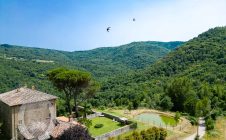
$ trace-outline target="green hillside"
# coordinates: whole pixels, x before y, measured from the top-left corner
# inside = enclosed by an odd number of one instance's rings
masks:
[[[169,89],[174,86],[180,88],[181,85],[185,85],[187,91],[189,91],[189,96],[186,98],[190,97],[190,92],[192,97],[191,101],[197,101],[202,98],[200,94],[206,90],[206,91],[210,92],[211,96],[216,95],[217,100],[225,101],[226,95],[226,48],[226,27],[217,27],[201,34],[193,39],[187,42],[177,49],[144,70],[141,70],[124,75],[114,77],[105,83],[102,88],[102,93],[99,94],[96,99],[100,100],[97,104],[96,100],[93,100],[93,104],[98,105],[108,105],[110,99],[110,101],[114,102],[110,105],[115,105],[119,106],[124,105],[128,105],[128,99],[132,102],[137,102],[141,106],[156,108],[164,108],[164,101],[174,100],[173,98],[169,99]],[[218,97],[219,92],[225,96]],[[223,107],[226,111],[226,105],[222,104]],[[177,89],[180,90],[186,90],[184,89]]]
[[[55,93],[49,83],[46,79],[45,75],[48,70],[53,68],[60,67],[66,67],[76,69],[83,69],[92,73],[97,80],[101,81],[105,80],[111,76],[132,71],[143,68],[169,53],[173,49],[177,47],[184,42],[136,42],[116,47],[100,48],[92,50],[86,51],[81,51],[69,52],[46,49],[25,47],[5,44],[0,45],[0,93],[27,84],[28,86],[35,85],[38,89],[48,91],[51,93]]]

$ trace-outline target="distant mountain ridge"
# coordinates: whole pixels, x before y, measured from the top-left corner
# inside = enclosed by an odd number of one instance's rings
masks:
[[[122,98],[122,101],[117,101],[121,104],[127,104],[126,100],[123,99],[131,96],[131,100],[137,97],[140,101],[145,100],[146,94],[150,94],[150,96],[155,96],[151,94],[164,93],[164,89],[173,79],[183,77],[190,79],[195,82],[194,89],[199,90],[197,89],[201,84],[218,85],[222,85],[226,92],[226,27],[218,27],[211,29],[190,40],[174,50],[164,57],[155,62],[144,69],[124,75],[120,75],[106,81],[103,85],[101,93],[96,99],[106,101],[106,104],[110,100],[115,100],[119,97]]]
[[[44,75],[47,70],[52,68],[59,67],[66,67],[76,69],[82,69],[91,72],[94,76],[96,78],[102,81],[109,77],[124,73],[130,72],[136,70],[141,69],[153,63],[167,54],[172,50],[184,43],[179,41],[173,42],[156,42],[149,41],[145,42],[135,42],[117,47],[113,47],[99,48],[87,51],[79,51],[71,52],[61,51],[46,49],[26,47],[4,44],[0,45],[0,71],[0,91],[4,91],[8,89],[14,88],[26,84],[38,83],[41,81],[46,81]],[[46,82],[41,82],[38,88],[43,89],[43,86],[47,89],[42,83]]]

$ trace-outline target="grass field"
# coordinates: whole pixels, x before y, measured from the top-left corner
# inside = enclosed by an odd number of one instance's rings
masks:
[[[97,117],[93,119],[92,120],[92,125],[89,129],[89,131],[91,134],[91,135],[95,137],[96,136],[98,136],[108,132],[110,132],[123,126],[118,122],[116,122],[108,118],[104,117]],[[97,128],[93,127],[97,124],[101,124],[105,125],[101,128]]]

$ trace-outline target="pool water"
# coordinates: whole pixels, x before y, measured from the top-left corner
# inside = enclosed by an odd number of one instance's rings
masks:
[[[173,117],[169,117],[169,116],[162,115],[155,113],[143,113],[138,115],[134,118],[137,120],[145,123],[149,123],[160,126],[175,126],[176,124],[176,122]]]

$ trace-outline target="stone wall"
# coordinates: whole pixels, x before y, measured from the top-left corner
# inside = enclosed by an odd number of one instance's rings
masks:
[[[121,128],[115,130],[108,133],[106,133],[100,136],[95,137],[95,140],[108,140],[108,138],[113,137],[115,137],[122,134],[132,130],[135,129],[131,127],[132,123],[131,125],[127,125]]]
[[[112,131],[108,133],[106,133],[102,135],[95,137],[95,140],[106,140],[110,137],[115,137],[122,134],[132,130],[134,129],[134,125],[135,123],[131,121],[127,121],[127,125],[118,129]],[[124,123],[124,121],[120,119],[120,117],[112,115],[113,114],[104,113],[100,113],[105,117],[109,118],[118,122]]]

